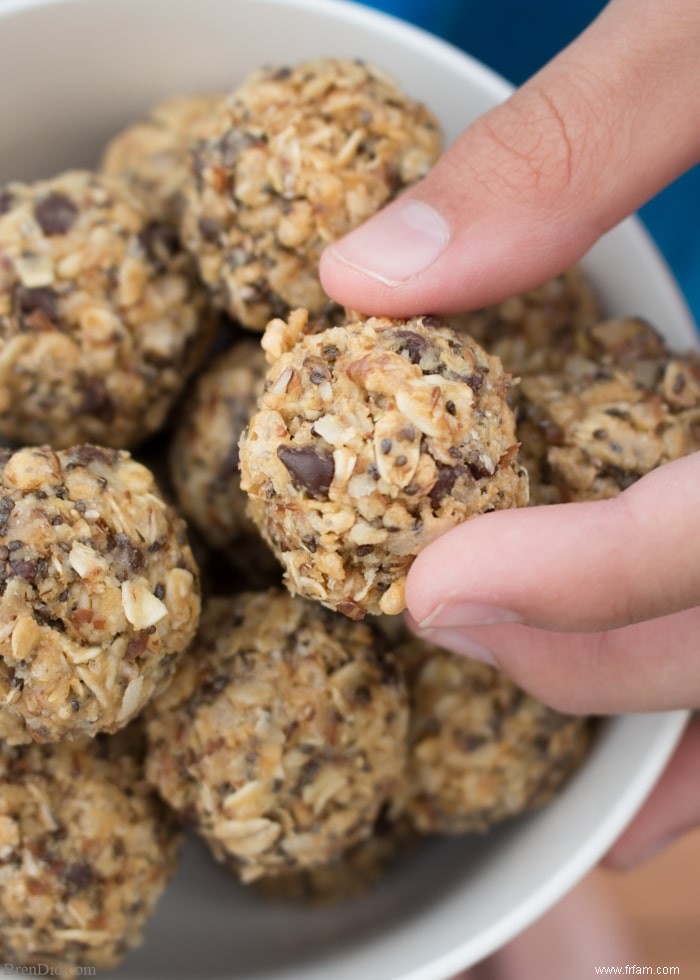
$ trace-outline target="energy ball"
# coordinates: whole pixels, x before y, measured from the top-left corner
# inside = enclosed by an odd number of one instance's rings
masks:
[[[299,903],[314,906],[325,906],[363,898],[400,859],[411,850],[419,838],[411,823],[404,817],[391,819],[382,811],[376,822],[371,836],[355,845],[329,864],[299,871],[262,878],[256,883],[256,890],[270,901]]]
[[[198,260],[202,279],[211,289],[217,303],[248,328],[262,330],[271,317],[286,315],[292,308],[307,306],[313,317],[324,316],[329,299],[321,288],[317,270],[323,248],[371,216],[407,187],[424,177],[440,152],[440,136],[437,121],[425,107],[407,97],[390,77],[375,67],[356,61],[321,59],[289,68],[265,68],[254,73],[218,107],[202,128],[192,154],[193,177],[183,213],[182,238]]]
[[[466,335],[457,335],[434,316],[403,320],[371,318],[306,336],[307,311],[295,311],[287,321],[272,320],[262,342],[272,363],[258,407],[241,442],[242,488],[249,494],[251,516],[285,568],[287,588],[359,620],[367,613],[397,614],[405,608],[404,588],[407,572],[415,556],[439,535],[475,514],[528,503],[527,475],[518,462],[514,419],[506,400],[510,379],[501,366]]]
[[[700,362],[695,354],[677,357],[666,352],[662,341],[645,322],[629,319],[603,322],[589,332],[590,348],[596,340],[598,349],[591,349],[583,356],[569,358],[560,372],[534,374],[523,379],[520,392],[518,434],[523,446],[523,459],[530,472],[533,503],[543,504],[614,497],[651,470],[700,449]]]
[[[171,447],[170,468],[178,502],[185,516],[193,522],[210,545],[235,557],[242,538],[259,537],[257,530],[246,513],[247,497],[240,487],[238,444],[242,433],[255,409],[257,396],[262,389],[266,369],[265,356],[259,344],[252,340],[245,340],[238,343],[201,374],[190,397],[183,407]],[[261,542],[260,551],[267,552],[266,546]]]
[[[0,744],[0,944],[5,960],[19,966],[114,968],[128,950],[142,943],[142,931],[175,868],[179,841],[178,831],[160,803],[145,787],[141,757],[129,732],[110,739],[100,736],[71,744],[19,747]]]
[[[499,357],[507,371],[517,375],[525,375],[533,372],[559,369],[566,356],[575,349],[579,330],[597,322],[600,318],[596,296],[578,269],[573,268],[535,289],[486,308],[449,318],[455,330],[467,332],[491,354]]]
[[[548,803],[581,762],[590,741],[590,725],[586,719],[559,714],[525,693],[494,668],[415,640],[396,652],[406,670],[410,701],[409,753],[402,800],[404,811],[419,832],[449,834],[484,831],[503,820]]]
[[[395,662],[371,628],[336,616],[316,606],[275,590],[207,601],[198,640],[169,689],[149,708],[147,728],[150,746],[146,775],[167,803],[204,837],[215,857],[237,872],[243,881],[328,863],[371,833],[378,814],[398,784],[404,763],[407,722],[406,690]]]
[[[17,444],[49,444],[58,449],[87,441],[127,449],[159,429],[187,379],[203,358],[216,325],[190,259],[180,248],[172,227],[149,218],[140,199],[131,192],[125,182],[77,170],[37,184],[10,184],[0,192],[0,436]]]
[[[116,731],[126,725],[154,695],[170,682],[179,656],[196,632],[200,608],[198,575],[187,540],[184,522],[164,502],[149,471],[124,452],[85,445],[57,452],[45,447],[0,451],[0,738],[10,743],[51,742]]]
[[[105,150],[101,164],[101,172],[107,176],[125,178],[143,197],[155,214],[175,220],[181,208],[183,190],[189,179],[189,147],[203,121],[207,119],[223,96],[211,94],[172,98],[153,107],[147,117],[129,126],[112,139]]]

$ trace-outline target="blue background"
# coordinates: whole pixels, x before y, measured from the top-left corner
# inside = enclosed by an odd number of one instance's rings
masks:
[[[365,5],[374,7],[416,24],[454,43],[517,85],[522,83],[575,37],[606,5],[600,0],[508,0],[422,0],[364,0]],[[641,210],[640,215],[675,274],[698,324],[700,319],[700,168],[696,168],[665,190]]]

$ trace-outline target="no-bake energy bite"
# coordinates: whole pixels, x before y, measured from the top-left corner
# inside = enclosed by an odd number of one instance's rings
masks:
[[[189,179],[189,147],[203,121],[207,119],[223,96],[211,94],[171,98],[153,107],[145,118],[129,126],[112,139],[105,150],[101,164],[101,172],[108,176],[126,178],[135,190],[142,194],[147,205],[155,214],[176,221],[181,207],[183,190]]]
[[[533,503],[542,504],[613,497],[654,468],[700,449],[700,363],[696,355],[676,356],[668,353],[659,337],[642,320],[623,319],[601,323],[581,336],[584,353],[567,359],[561,371],[524,377],[520,390],[518,434],[523,446],[523,459],[530,473]]]
[[[547,803],[582,761],[590,740],[590,724],[587,719],[560,714],[523,692],[496,669],[413,639],[396,653],[406,670],[410,701],[409,751],[403,793],[398,794],[405,813],[420,833],[452,834],[487,830],[491,825]]]
[[[396,664],[371,629],[278,591],[209,600],[205,607],[199,637],[190,656],[186,657],[171,687],[149,708],[147,725],[150,747],[146,774],[166,802],[204,837],[215,856],[236,871],[244,881],[328,863],[371,833],[380,810],[397,786],[404,763],[407,722],[406,690]]]
[[[247,497],[240,487],[239,468],[239,439],[255,409],[257,396],[262,389],[266,368],[265,354],[259,344],[252,340],[245,340],[236,344],[200,375],[191,395],[183,406],[170,451],[170,468],[178,502],[187,518],[194,523],[210,545],[223,551],[235,553],[238,539],[258,534],[246,513]]]
[[[373,317],[307,336],[307,312],[295,311],[287,321],[272,320],[262,341],[272,362],[258,410],[241,442],[242,487],[250,497],[250,514],[285,567],[288,588],[359,620],[367,613],[397,614],[405,607],[404,582],[414,557],[442,532],[477,514],[528,503],[527,475],[518,462],[514,419],[506,400],[510,378],[495,360],[465,335],[458,335],[430,316],[398,321]]]
[[[215,326],[190,258],[180,248],[173,228],[149,217],[140,198],[132,193],[125,182],[76,170],[42,183],[6,185],[0,196],[0,437],[19,444],[47,444],[60,448],[88,441],[127,449],[160,428],[190,374],[202,360]]]
[[[456,330],[468,333],[490,353],[500,358],[506,370],[516,375],[524,375],[535,372],[559,369],[567,355],[576,349],[578,331],[595,323],[600,319],[598,303],[593,291],[577,268],[572,268],[563,274],[528,292],[483,309],[451,317],[450,322]]]
[[[0,744],[0,948],[5,959],[18,967],[40,965],[69,972],[68,967],[115,967],[126,952],[140,944],[143,929],[174,870],[179,842],[178,830],[160,802],[146,788],[138,742],[129,732],[110,739],[100,736],[71,744],[19,747]]]
[[[198,259],[201,275],[220,305],[245,326],[262,331],[268,320],[303,305],[314,317],[323,317],[328,300],[320,285],[317,268],[323,248],[372,215],[404,189],[425,175],[440,151],[440,135],[435,117],[422,105],[410,99],[385,72],[362,62],[321,58],[289,68],[265,68],[254,73],[220,105],[201,131],[192,153],[193,180],[186,201],[182,226],[183,241]]]
[[[186,538],[184,522],[164,503],[149,471],[123,452],[86,445],[58,452],[45,447],[0,452],[0,738],[10,743],[49,742],[115,731],[125,726],[172,677],[178,658],[196,631],[200,603],[197,571]]]
[[[256,889],[265,897],[273,901],[286,902],[299,902],[314,906],[331,905],[364,897],[398,861],[409,853],[419,838],[409,820],[402,816],[392,819],[382,812],[376,822],[371,835],[346,851],[337,859],[328,864],[299,871],[262,878],[256,883]]]

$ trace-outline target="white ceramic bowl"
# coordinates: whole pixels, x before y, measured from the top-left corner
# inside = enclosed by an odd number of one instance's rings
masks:
[[[430,846],[398,868],[368,898],[341,908],[322,910],[269,906],[239,887],[194,842],[189,845],[181,868],[148,930],[144,948],[130,956],[116,976],[133,980],[215,980],[442,980],[493,951],[544,912],[596,863],[638,808],[664,766],[685,723],[684,713],[627,717],[608,722],[583,769],[548,809],[483,838],[446,841]],[[484,67],[432,37],[367,9],[329,0],[0,0],[0,180],[46,176],[72,165],[93,165],[106,138],[162,96],[230,87],[261,63],[283,64],[321,55],[360,57],[383,66],[438,113],[450,140],[473,118],[509,94],[508,85]],[[630,219],[596,246],[583,264],[610,314],[641,313],[664,331],[672,345],[683,348],[695,343],[691,319],[663,262],[638,223]]]

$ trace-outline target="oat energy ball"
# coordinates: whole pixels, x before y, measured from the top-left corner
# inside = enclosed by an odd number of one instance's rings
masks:
[[[13,183],[0,190],[0,437],[22,444],[50,444],[56,449],[88,441],[127,449],[160,428],[181,388],[203,357],[215,327],[190,259],[180,249],[173,228],[149,218],[142,203],[123,182],[77,170],[34,185]]]
[[[58,452],[45,447],[0,452],[0,738],[12,744],[56,741],[115,731],[125,726],[172,677],[178,657],[195,633],[199,612],[198,575],[186,538],[184,522],[164,503],[149,471],[122,452],[86,445]]]
[[[298,903],[314,906],[325,906],[363,898],[400,859],[410,851],[419,838],[406,816],[390,820],[383,811],[376,821],[371,835],[346,851],[333,862],[309,869],[262,878],[256,884],[256,890],[270,901]]]
[[[397,652],[407,672],[411,715],[404,802],[405,812],[419,832],[452,834],[487,830],[491,825],[547,803],[581,762],[589,743],[589,723],[586,719],[559,714],[525,693],[494,668],[415,640]]]
[[[260,345],[253,340],[245,340],[238,343],[211,365],[198,379],[191,395],[183,407],[171,448],[170,469],[179,505],[187,518],[193,522],[211,546],[235,554],[238,539],[258,535],[246,512],[247,497],[240,487],[238,446],[241,435],[255,409],[257,395],[262,389],[266,368],[265,355]]]
[[[217,859],[226,863],[247,883],[259,877],[328,863],[371,833],[380,810],[398,784],[405,758],[407,714],[405,685],[395,663],[373,631],[276,590],[208,601],[205,607],[198,641],[178,672],[172,686],[149,708],[147,776],[168,804],[203,836]]]
[[[567,355],[576,349],[579,331],[597,322],[600,318],[596,296],[578,269],[572,268],[563,274],[530,291],[489,307],[450,318],[450,322],[456,330],[466,332],[481,344],[489,353],[499,357],[508,371],[516,375],[523,375],[538,371],[559,369]]]
[[[171,98],[153,107],[147,117],[129,126],[114,137],[105,149],[100,170],[109,177],[124,177],[141,194],[155,213],[175,219],[180,209],[183,189],[190,178],[188,156],[189,146],[203,121],[207,119],[223,96],[214,94]]]
[[[5,960],[19,966],[47,966],[64,970],[70,966],[115,967],[127,951],[141,944],[142,931],[175,867],[180,835],[160,803],[145,789],[141,757],[121,734],[110,740],[103,736],[70,744],[21,747],[0,746],[0,944]]]
[[[700,362],[696,354],[671,355],[649,325],[633,318],[599,323],[585,335],[587,350],[577,357],[569,357],[561,371],[531,375],[523,379],[519,396],[518,434],[523,446],[523,459],[530,472],[533,504],[612,498],[656,467],[700,449]]]
[[[250,495],[250,514],[285,567],[288,588],[357,619],[368,613],[398,613],[405,607],[404,583],[413,558],[437,536],[475,514],[527,504],[527,474],[518,464],[514,420],[506,400],[510,380],[499,364],[465,335],[458,336],[434,317],[417,317],[406,321],[374,318],[306,336],[306,311],[295,311],[288,321],[271,322],[262,342],[273,362],[259,406],[241,443],[242,488]]]
[[[438,123],[425,107],[407,97],[390,77],[375,67],[356,61],[321,59],[282,69],[266,68],[254,73],[218,107],[201,131],[192,156],[193,179],[186,200],[182,228],[183,241],[198,259],[201,275],[221,306],[248,328],[262,330],[269,319],[305,305],[314,317],[323,314],[328,298],[321,288],[317,270],[323,248],[374,214],[400,192],[424,176],[440,152]]]

